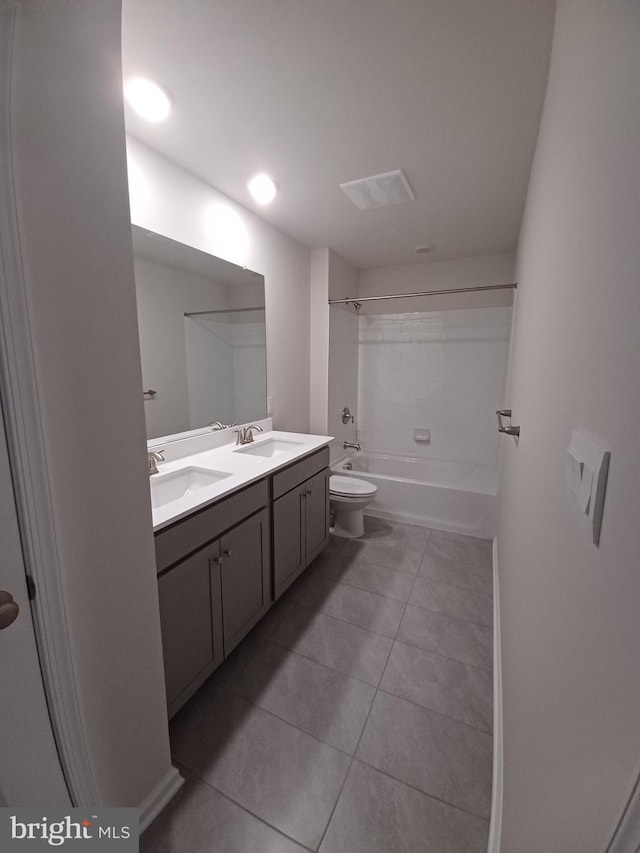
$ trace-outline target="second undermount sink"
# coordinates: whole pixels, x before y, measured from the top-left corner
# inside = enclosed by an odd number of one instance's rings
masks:
[[[150,486],[152,506],[155,509],[176,500],[185,498],[197,491],[212,485],[227,477],[232,476],[231,473],[216,471],[194,467],[188,467],[164,474],[151,475]]]
[[[271,458],[291,451],[304,442],[287,439],[278,439],[270,438],[261,442],[257,442],[236,448],[235,451],[257,456]]]

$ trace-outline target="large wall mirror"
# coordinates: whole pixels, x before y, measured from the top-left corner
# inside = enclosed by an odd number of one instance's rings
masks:
[[[260,419],[266,417],[266,342],[263,276],[139,227],[133,226],[134,259],[147,434],[149,440],[209,427],[216,422],[226,425]]]

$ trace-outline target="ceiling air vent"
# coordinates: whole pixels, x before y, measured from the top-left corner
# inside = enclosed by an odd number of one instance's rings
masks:
[[[415,200],[414,194],[402,170],[397,170],[341,184],[341,188],[360,211],[401,203],[408,201]]]

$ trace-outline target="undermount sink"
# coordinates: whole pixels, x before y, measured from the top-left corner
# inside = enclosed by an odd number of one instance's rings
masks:
[[[187,467],[176,471],[164,474],[152,475],[150,479],[151,502],[154,509],[177,500],[185,498],[194,492],[212,485],[232,475],[227,472],[212,471],[195,467]]]
[[[245,446],[235,448],[235,452],[241,452],[263,457],[270,458],[292,451],[297,446],[301,445],[303,442],[286,439],[276,439],[270,438],[261,442],[251,443]]]

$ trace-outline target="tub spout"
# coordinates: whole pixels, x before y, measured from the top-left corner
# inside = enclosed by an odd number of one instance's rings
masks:
[[[353,449],[357,451],[361,451],[361,445],[358,443],[350,443],[345,441],[343,445],[344,450],[345,449]]]

